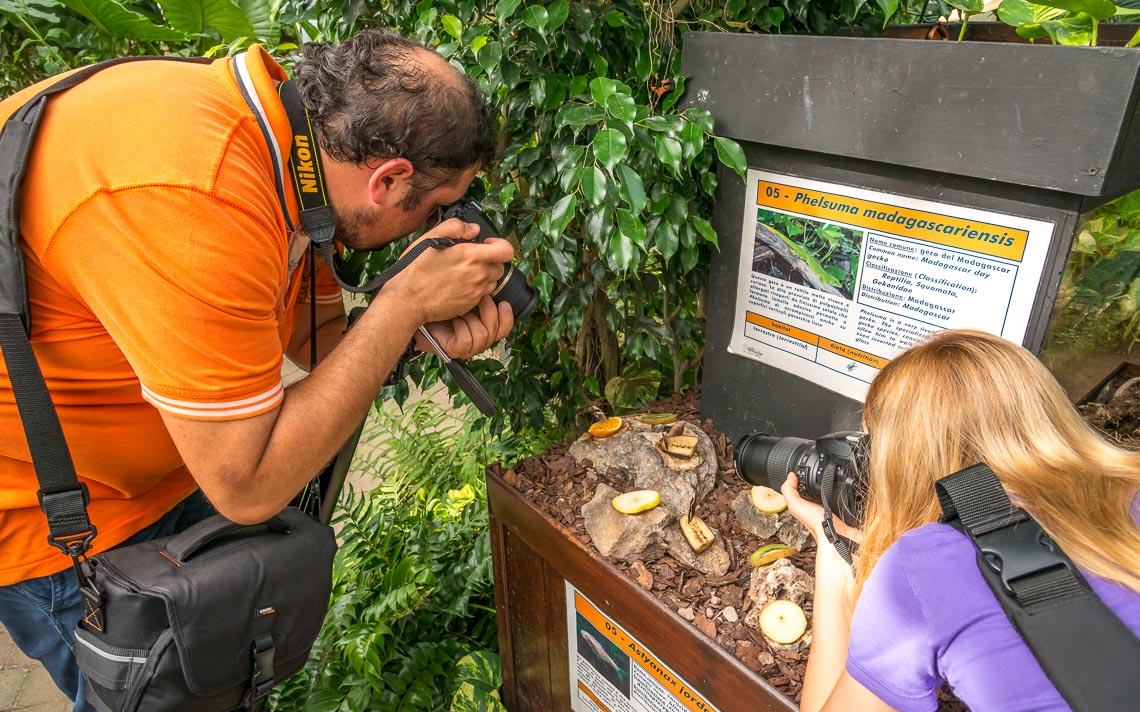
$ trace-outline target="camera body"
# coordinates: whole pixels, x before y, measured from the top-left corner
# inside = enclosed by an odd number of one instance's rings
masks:
[[[526,276],[511,263],[507,261],[504,265],[504,272],[498,281],[495,291],[491,295],[496,304],[506,302],[511,305],[516,323],[525,318],[538,303],[538,293],[527,281]],[[500,233],[491,223],[489,219],[475,200],[463,199],[443,209],[441,221],[454,218],[477,225],[480,231],[473,241],[481,242],[490,237],[499,237]]]
[[[789,473],[794,472],[798,480],[797,491],[806,499],[819,503],[826,501],[833,514],[848,525],[857,526],[861,523],[866,485],[869,439],[866,433],[855,431],[842,431],[826,435],[814,441],[795,437],[776,437],[758,433],[744,435],[735,445],[734,463],[739,477],[752,484],[766,486],[779,491]]]

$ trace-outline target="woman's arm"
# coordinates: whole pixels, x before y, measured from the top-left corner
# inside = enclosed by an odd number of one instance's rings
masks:
[[[846,673],[845,668],[854,601],[854,580],[851,568],[824,535],[822,525],[824,516],[821,505],[806,501],[798,495],[796,475],[790,473],[781,490],[787,502],[789,512],[807,528],[816,541],[815,589],[813,603],[812,642],[806,669],[800,712],[886,712],[892,709]],[[858,540],[859,532],[835,520],[835,525],[840,534]]]

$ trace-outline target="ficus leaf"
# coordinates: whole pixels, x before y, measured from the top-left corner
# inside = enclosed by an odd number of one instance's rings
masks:
[[[742,180],[746,180],[747,162],[743,150],[735,141],[724,137],[717,137],[714,141],[718,159],[725,165],[736,172],[740,176]]]
[[[523,10],[522,19],[524,24],[540,32],[540,34],[545,34],[549,20],[549,14],[545,7],[538,5],[529,5]]]
[[[581,185],[583,193],[587,200],[595,207],[600,206],[605,200],[607,192],[607,175],[596,165],[586,170],[582,178]]]
[[[589,105],[567,104],[556,115],[555,124],[557,128],[569,125],[576,130],[585,126],[597,124],[604,120],[605,116],[604,112],[595,106]]]
[[[604,77],[597,77],[589,82],[589,87],[591,95],[595,102],[604,105],[607,99],[617,91],[617,86],[614,80]]]
[[[500,0],[495,7],[495,14],[500,23],[505,23],[514,13],[522,0]]]
[[[458,40],[462,37],[463,26],[460,20],[453,15],[448,14],[441,17],[441,22],[444,29],[451,37]]]
[[[618,227],[620,232],[628,237],[638,246],[643,246],[646,239],[646,226],[629,210],[622,208],[618,208],[616,212],[618,221]]]
[[[625,164],[618,164],[617,169],[617,175],[620,179],[619,195],[630,207],[634,214],[639,214],[643,209],[647,201],[642,179],[632,168]]]
[[[595,136],[592,145],[595,158],[610,171],[625,157],[627,150],[627,139],[619,130],[607,128],[599,131]]]

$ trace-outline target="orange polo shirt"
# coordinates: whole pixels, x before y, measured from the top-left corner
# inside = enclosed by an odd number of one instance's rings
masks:
[[[191,419],[224,420],[252,417],[277,408],[283,397],[281,358],[298,317],[308,313],[306,240],[287,229],[270,147],[257,119],[261,116],[286,162],[291,134],[274,86],[286,74],[257,46],[243,55],[202,65],[149,60],[109,68],[50,100],[24,177],[21,222],[33,323],[32,344],[52,395],[78,474],[92,494],[88,513],[98,530],[94,553],[113,546],[154,521],[197,488],[162,423],[159,410]],[[4,365],[0,368],[0,586],[69,567],[69,559],[46,544],[47,525],[36,499],[37,484]],[[340,291],[323,266],[318,278],[318,304],[340,303]],[[0,103],[1,121],[46,83],[28,89]],[[292,224],[298,224],[296,201],[288,182],[283,193]]]

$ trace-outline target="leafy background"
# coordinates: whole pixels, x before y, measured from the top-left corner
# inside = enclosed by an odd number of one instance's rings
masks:
[[[423,40],[479,82],[492,102],[499,129],[501,156],[471,190],[518,251],[520,263],[540,295],[540,307],[506,341],[502,352],[469,365],[499,403],[503,417],[490,422],[459,403],[454,411],[411,401],[409,382],[382,394],[404,405],[380,409],[365,433],[361,466],[384,484],[373,492],[348,494],[337,518],[343,543],[334,576],[335,599],[308,667],[273,693],[276,709],[499,710],[499,680],[483,469],[492,460],[510,461],[541,450],[582,426],[594,405],[614,414],[698,385],[703,351],[703,309],[709,264],[718,239],[709,222],[717,185],[744,172],[744,155],[734,142],[719,137],[707,111],[676,108],[685,86],[679,71],[681,33],[690,30],[788,33],[879,32],[891,25],[928,21],[955,13],[966,22],[982,13],[982,0],[584,0],[421,0],[0,0],[0,96],[67,69],[114,56],[154,54],[224,56],[259,41],[288,66],[303,40],[337,41],[367,26],[386,25]],[[1080,228],[1058,300],[1052,341],[1060,350],[1131,349],[1140,338],[1140,198],[1133,194],[1095,210]],[[1092,45],[1101,22],[1132,17],[1140,0],[1004,1],[996,17],[1035,41]],[[390,263],[391,252],[348,256],[361,280]],[[426,359],[411,368],[411,384],[425,388],[445,377],[438,364]]]

